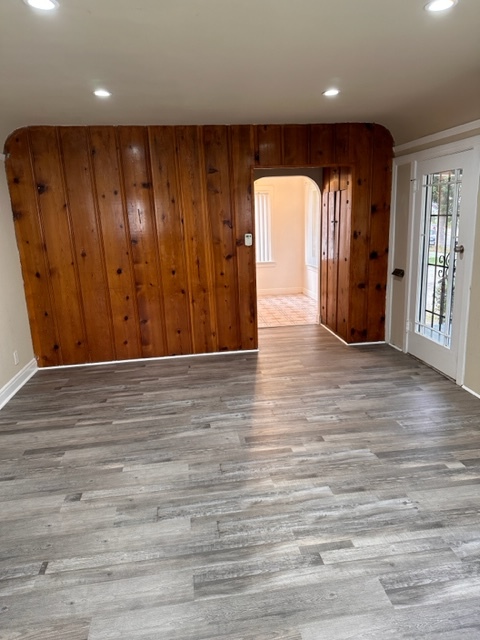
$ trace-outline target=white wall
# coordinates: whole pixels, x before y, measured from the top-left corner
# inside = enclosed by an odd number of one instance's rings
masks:
[[[272,223],[272,251],[273,263],[257,265],[257,289],[258,295],[275,295],[299,293],[303,291],[304,277],[305,195],[305,178],[300,177],[275,177],[261,178],[255,181],[255,189],[270,187],[272,191],[271,219]]]
[[[318,302],[319,294],[319,272],[318,268],[313,267],[305,265],[304,270],[304,278],[303,293],[314,300]]]
[[[1,275],[0,286],[0,408],[6,397],[7,389],[11,389],[15,378],[21,377],[25,367],[32,366],[32,361],[34,357],[28,319],[18,251],[15,237],[11,206],[5,172],[4,161],[0,159],[0,271]],[[19,361],[18,365],[14,364],[13,353],[16,349],[18,353]]]
[[[320,210],[321,204],[321,194],[318,185],[312,180],[306,178],[304,181],[304,188],[305,228],[305,248],[307,248],[310,234],[312,234],[312,229],[309,224],[307,216],[307,211],[311,206],[313,209],[314,203],[312,200],[313,195],[317,194],[317,228],[313,229],[313,233],[317,235],[318,264],[320,264],[321,241],[320,237],[321,221],[321,214]],[[303,293],[318,302],[319,298],[319,267],[308,265],[304,263]],[[305,254],[308,252],[305,249]]]
[[[473,263],[473,272],[471,286],[469,316],[467,326],[467,351],[465,369],[465,386],[476,393],[480,395],[480,333],[479,329],[480,311],[480,183],[479,188],[477,206],[477,217]]]
[[[309,189],[313,188],[318,189],[316,183],[308,177],[302,176],[262,177],[254,182],[256,190],[267,189],[272,193],[272,250],[274,262],[270,264],[257,264],[257,287],[258,295],[275,295],[303,293],[315,300],[319,298],[319,269],[305,265],[305,244],[306,240],[305,209],[307,202]]]

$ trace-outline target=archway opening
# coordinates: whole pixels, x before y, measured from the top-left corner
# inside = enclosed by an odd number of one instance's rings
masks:
[[[256,170],[254,175],[255,211],[255,237],[258,323],[259,329],[270,327],[319,324],[321,227],[321,197],[322,169],[309,169],[286,169]]]

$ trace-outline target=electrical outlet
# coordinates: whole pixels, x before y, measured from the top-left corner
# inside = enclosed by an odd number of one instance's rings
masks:
[[[17,365],[19,364],[19,360],[18,351],[16,350],[14,350],[13,355],[14,364]]]

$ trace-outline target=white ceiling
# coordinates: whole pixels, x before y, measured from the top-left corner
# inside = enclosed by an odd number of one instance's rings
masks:
[[[444,14],[430,14],[423,10],[424,0],[59,0],[60,8],[53,13],[33,11],[20,0],[0,0],[0,142],[17,127],[34,124],[149,124],[292,123],[358,121],[378,122],[390,129],[397,144],[480,118],[480,0],[460,0],[456,8]],[[99,85],[112,91],[112,98],[101,100],[91,94]],[[321,92],[333,84],[342,90],[336,99],[326,99]]]

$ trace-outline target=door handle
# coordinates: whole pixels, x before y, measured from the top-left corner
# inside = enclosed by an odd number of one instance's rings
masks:
[[[463,254],[465,250],[464,246],[462,245],[455,245],[454,251],[457,253]]]

